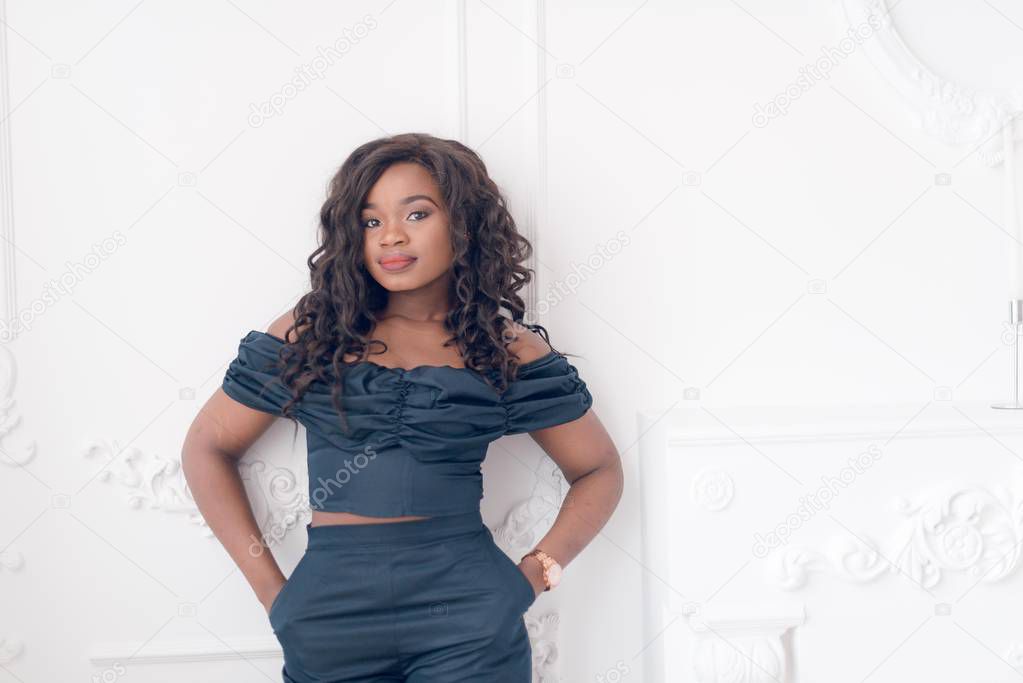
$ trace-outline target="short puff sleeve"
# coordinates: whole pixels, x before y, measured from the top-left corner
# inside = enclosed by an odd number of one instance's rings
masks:
[[[593,399],[585,383],[580,377],[576,368],[562,355],[553,351],[545,356],[520,366],[517,378],[509,384],[502,398],[507,415],[506,434],[519,434],[570,422],[582,416],[591,407]]]
[[[226,372],[222,385],[223,391],[233,399],[251,408],[279,416],[283,415],[283,407],[292,395],[290,389],[281,381],[276,366],[278,353],[284,342],[268,334],[253,330],[240,340],[237,357],[232,360]]]

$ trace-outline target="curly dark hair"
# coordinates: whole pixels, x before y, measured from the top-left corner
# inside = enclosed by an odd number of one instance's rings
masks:
[[[453,304],[443,323],[451,335],[443,345],[457,344],[466,367],[477,372],[501,394],[516,377],[519,363],[506,349],[506,344],[517,339],[516,324],[539,333],[550,346],[548,333],[542,325],[523,323],[525,304],[517,292],[532,280],[533,270],[523,265],[534,249],[519,232],[504,199],[478,154],[458,141],[438,138],[425,133],[407,133],[372,140],[354,149],[330,182],[327,199],[320,210],[319,246],[308,259],[312,289],[297,302],[278,362],[282,381],[292,390],[292,397],[283,408],[284,415],[294,420],[293,407],[316,379],[331,385],[332,399],[346,433],[349,427],[341,405],[345,368],[368,360],[370,344],[387,345],[384,341],[368,337],[387,302],[388,291],[375,281],[364,265],[361,209],[373,185],[392,164],[413,161],[426,169],[438,185],[450,218],[449,232],[454,254],[450,298]],[[360,360],[343,361],[351,353]]]

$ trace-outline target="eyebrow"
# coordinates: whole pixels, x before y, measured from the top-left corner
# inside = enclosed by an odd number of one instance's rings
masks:
[[[436,202],[430,197],[426,195],[416,194],[405,198],[398,203],[401,205],[406,205],[418,200],[424,199],[432,203],[437,206]],[[377,207],[372,203],[366,202],[362,208],[363,210],[370,209],[376,209]]]

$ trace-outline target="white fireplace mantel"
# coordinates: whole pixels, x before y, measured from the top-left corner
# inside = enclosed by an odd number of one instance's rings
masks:
[[[938,680],[926,674],[940,666],[941,658],[925,658],[911,645],[886,661],[884,657],[909,639],[954,650],[969,672],[983,672],[1012,660],[1023,635],[1006,609],[1020,593],[1019,549],[1023,542],[1023,413],[991,409],[987,403],[926,400],[918,404],[715,408],[688,402],[671,416],[639,415],[646,642],[644,667],[648,681],[695,680],[700,682],[828,680],[839,667],[857,681],[883,666],[883,680]],[[940,619],[952,619],[959,628],[941,627]],[[991,651],[968,645],[980,639]]]

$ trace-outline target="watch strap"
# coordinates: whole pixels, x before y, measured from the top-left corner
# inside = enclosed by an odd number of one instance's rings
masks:
[[[557,562],[540,548],[535,548],[525,554],[522,559],[529,557],[535,557],[541,564],[543,571],[543,578],[545,586],[544,591],[550,591],[551,587],[549,572],[551,566]]]

